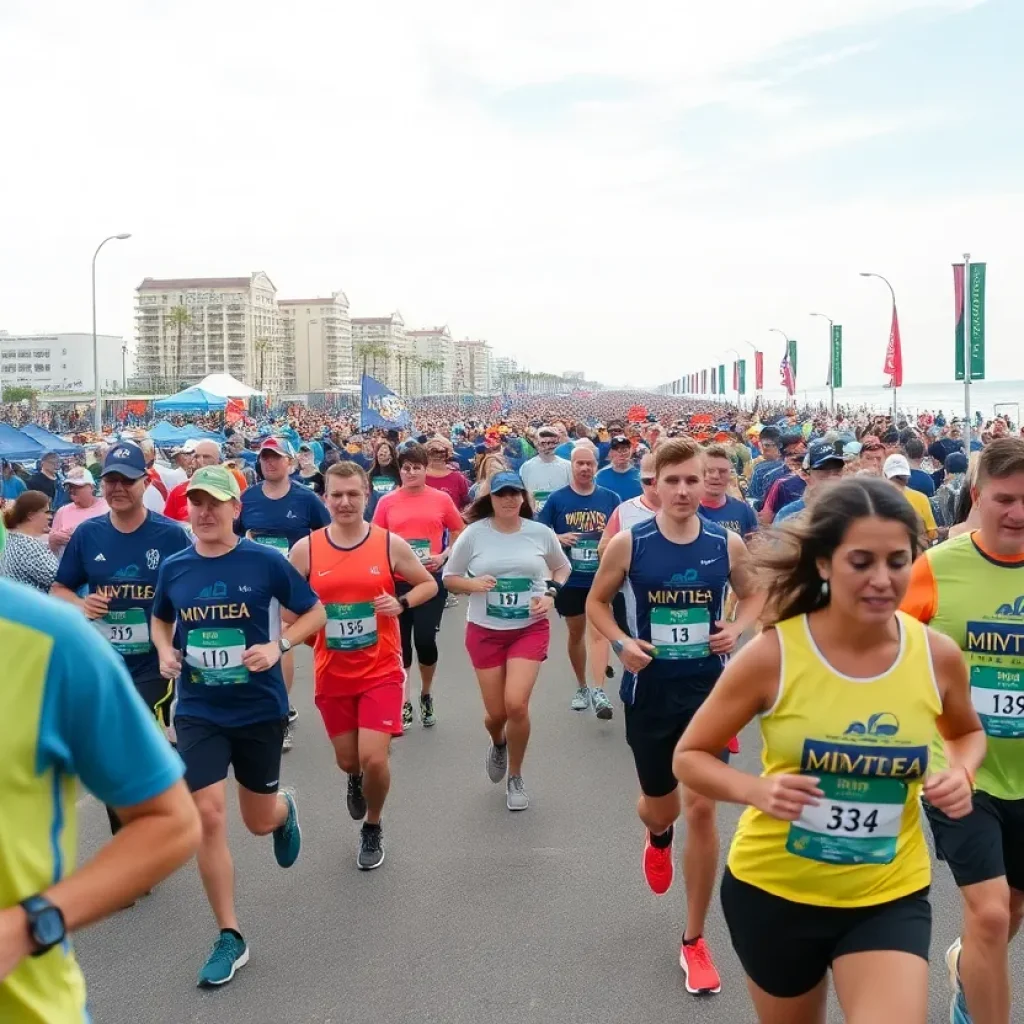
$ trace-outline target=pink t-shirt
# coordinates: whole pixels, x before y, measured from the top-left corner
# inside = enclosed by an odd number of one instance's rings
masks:
[[[429,554],[438,555],[443,549],[443,535],[445,530],[461,530],[465,524],[454,503],[447,493],[427,486],[423,492],[412,494],[401,488],[383,496],[378,503],[373,516],[373,523],[395,533],[410,543],[418,554],[425,557],[429,541]]]
[[[463,509],[468,502],[469,488],[467,478],[460,472],[452,471],[442,476],[433,476],[428,473],[426,475],[426,482],[428,486],[443,491],[449,495],[457,509]]]
[[[71,535],[80,524],[90,519],[104,515],[109,512],[109,508],[104,498],[96,498],[92,506],[84,509],[72,503],[62,506],[54,515],[51,529],[56,532],[64,532]]]

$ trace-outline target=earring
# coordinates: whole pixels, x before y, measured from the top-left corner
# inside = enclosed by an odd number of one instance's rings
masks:
[[[823,599],[828,599],[830,593],[829,582],[827,579],[823,579],[821,585],[820,592]]]

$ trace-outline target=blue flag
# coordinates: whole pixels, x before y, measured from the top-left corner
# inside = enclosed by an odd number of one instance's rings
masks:
[[[408,428],[411,423],[410,415],[403,400],[397,395],[374,378],[365,374],[362,376],[360,425],[362,429],[375,427],[394,428]]]

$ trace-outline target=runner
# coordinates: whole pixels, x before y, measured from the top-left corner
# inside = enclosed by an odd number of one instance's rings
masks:
[[[71,536],[58,567],[51,594],[80,609],[123,660],[137,691],[159,724],[166,729],[170,723],[170,708],[174,693],[174,678],[161,674],[159,660],[150,635],[150,621],[160,566],[171,556],[192,546],[183,527],[146,508],[142,501],[148,484],[145,458],[139,446],[125,442],[110,448],[99,479],[109,514],[80,523]],[[108,806],[108,818],[113,834],[120,828],[115,812]]]
[[[748,977],[750,994],[761,1024],[821,1024],[825,1019],[829,967],[846,1022],[878,1024],[924,1024],[927,1016],[930,864],[917,802],[920,791],[954,818],[970,813],[971,779],[984,754],[984,737],[968,696],[966,672],[957,646],[896,610],[908,584],[918,543],[916,517],[882,480],[853,479],[838,483],[820,496],[804,520],[783,527],[777,542],[758,551],[768,591],[770,628],[752,640],[729,666],[681,740],[674,761],[679,780],[709,799],[747,805],[733,840],[720,895],[733,945]],[[764,773],[756,778],[720,762],[718,752],[727,739],[756,718],[761,725]],[[954,767],[935,772],[927,747],[937,727],[946,740]]]
[[[640,472],[643,491],[640,496],[621,503],[615,510],[609,519],[598,546],[599,558],[603,557],[605,551],[612,538],[620,532],[631,529],[636,524],[653,518],[660,506],[654,471],[654,454],[648,451],[641,459]],[[624,620],[618,624],[627,632],[623,624]]]
[[[419,664],[421,691],[419,702],[421,721],[424,727],[433,727],[436,723],[432,689],[438,659],[437,636],[445,604],[446,592],[441,583],[441,572],[451,548],[444,549],[444,534],[448,532],[449,544],[453,543],[466,524],[446,492],[426,486],[428,456],[422,445],[410,444],[398,454],[398,465],[402,480],[401,488],[380,498],[372,522],[406,540],[438,585],[437,594],[418,608],[406,608],[399,617],[405,672],[411,668],[414,651]],[[402,708],[403,728],[410,728],[414,720],[413,706],[407,695]],[[407,597],[413,585],[411,581],[400,578],[397,582],[397,597]]]
[[[468,501],[469,485],[466,477],[460,471],[452,469],[449,464],[453,457],[453,450],[450,440],[439,435],[429,438],[424,446],[429,460],[426,476],[427,485],[447,493],[459,511],[464,508]]]
[[[758,530],[758,523],[756,514],[748,503],[728,495],[727,491],[734,468],[733,460],[727,448],[720,444],[713,444],[704,451],[704,495],[701,501],[700,514],[704,519],[717,524],[736,533],[745,540]]]
[[[930,500],[918,491],[909,487],[911,471],[907,458],[901,454],[892,454],[886,460],[883,467],[883,474],[887,480],[901,492],[921,520],[927,542],[926,546],[934,542],[939,536]]]
[[[969,665],[972,699],[988,738],[988,752],[977,774],[974,808],[970,816],[954,822],[931,802],[924,803],[939,857],[947,862],[963,898],[963,934],[946,953],[954,990],[950,1020],[956,1024],[1007,1024],[1010,1018],[1009,940],[1018,932],[1024,912],[1024,750],[1024,657],[1020,657],[1020,638],[1024,636],[1024,570],[1024,440],[1007,438],[991,441],[978,458],[973,505],[980,527],[931,549],[915,563],[903,609],[956,642]],[[932,750],[933,767],[946,763],[942,745],[936,742]]]
[[[162,563],[153,602],[152,636],[164,675],[179,678],[175,726],[179,750],[186,767],[186,780],[202,818],[203,832],[197,864],[220,933],[198,977],[199,986],[226,984],[249,959],[248,947],[240,932],[234,902],[234,869],[226,834],[226,776],[233,769],[242,821],[252,835],[273,835],[274,854],[279,866],[290,867],[300,855],[301,839],[294,796],[279,789],[283,733],[287,724],[288,698],[279,662],[282,655],[324,627],[326,613],[306,581],[280,555],[235,534],[234,523],[241,510],[237,479],[225,467],[211,466],[195,471],[189,485],[190,522],[196,543]],[[296,620],[281,633],[280,609],[296,614]]]
[[[518,474],[506,471],[492,478],[490,492],[478,498],[466,513],[469,525],[454,546],[444,572],[444,584],[455,593],[471,594],[467,616],[466,647],[475,671],[484,705],[484,724],[491,738],[485,764],[491,782],[500,783],[508,770],[505,802],[510,811],[527,810],[529,803],[521,772],[530,733],[529,703],[542,662],[546,659],[550,640],[549,611],[572,570],[561,545],[548,527],[533,521],[533,512],[526,488]]]
[[[597,485],[613,491],[618,497],[620,502],[639,497],[642,493],[642,488],[639,471],[633,464],[633,449],[630,440],[624,435],[619,434],[611,438],[608,450],[609,465],[598,471],[596,478]]]
[[[322,501],[309,489],[290,477],[291,449],[287,441],[277,437],[268,437],[261,444],[258,456],[258,465],[263,478],[262,482],[245,490],[241,497],[241,513],[234,524],[236,532],[260,544],[272,547],[285,556],[294,544],[314,530],[326,526],[331,519]],[[290,694],[294,678],[294,656],[288,652],[281,662],[286,688]],[[292,725],[298,714],[289,702],[288,722],[283,739],[284,750],[292,748]]]
[[[558,432],[554,427],[542,426],[537,430],[537,455],[523,463],[519,474],[530,494],[538,513],[542,511],[549,496],[555,491],[569,485],[572,478],[571,466],[567,460],[558,457],[555,453],[558,442]]]
[[[372,870],[384,862],[381,816],[391,782],[389,759],[391,736],[402,734],[401,715],[405,682],[398,617],[405,609],[421,605],[436,596],[436,583],[404,540],[364,521],[369,483],[364,469],[346,460],[330,466],[325,477],[325,496],[332,523],[296,543],[289,556],[292,565],[307,579],[327,611],[326,627],[316,634],[314,672],[316,703],[335,752],[337,764],[348,777],[347,807],[353,820],[363,820],[356,863],[361,870]],[[412,586],[402,598],[396,596],[396,571]]]
[[[84,521],[104,515],[110,510],[104,498],[97,498],[94,492],[95,484],[93,476],[82,466],[71,468],[65,476],[64,483],[71,499],[70,503],[63,505],[54,515],[47,539],[51,551],[59,557],[68,544],[75,529]]]
[[[655,517],[613,537],[602,560],[586,608],[593,626],[609,639],[625,668],[621,691],[625,708],[627,741],[633,753],[641,792],[637,811],[647,830],[643,862],[647,883],[657,895],[667,892],[672,882],[674,825],[683,808],[687,823],[683,865],[688,915],[679,956],[689,993],[718,993],[721,983],[703,934],[717,869],[718,840],[714,802],[685,788],[681,797],[672,768],[673,751],[686,726],[713,688],[741,634],[755,622],[763,604],[750,580],[746,547],[738,535],[700,517],[698,510],[704,486],[703,451],[691,437],[664,440],[653,454],[660,508]],[[628,633],[615,624],[611,608],[613,597],[626,584]],[[734,622],[723,622],[726,585],[731,585],[739,599]],[[721,756],[727,761],[730,732],[720,744]]]
[[[572,450],[571,468],[572,478],[568,485],[552,493],[538,514],[538,521],[551,528],[569,553],[572,573],[555,599],[555,608],[566,621],[568,633],[568,657],[578,685],[570,706],[574,711],[585,711],[592,706],[597,718],[607,721],[613,717],[612,706],[603,688],[608,660],[608,643],[599,631],[587,629],[586,600],[598,566],[598,544],[609,519],[619,505],[617,495],[595,484],[596,466],[596,449],[589,443]],[[593,688],[587,686],[588,660]]]
[[[163,515],[180,523],[187,523],[189,518],[187,495],[188,479],[172,487],[168,493]],[[191,471],[210,465],[218,465],[221,461],[221,447],[214,439],[204,439],[197,442],[194,447]],[[245,491],[247,487],[244,475],[238,470],[228,466],[238,482],[241,491]]]
[[[845,457],[836,453],[836,445],[822,440],[813,442],[809,445],[803,468],[807,486],[798,499],[781,506],[773,522],[777,526],[786,520],[803,512],[813,500],[814,496],[820,493],[823,485],[842,477],[846,467]]]

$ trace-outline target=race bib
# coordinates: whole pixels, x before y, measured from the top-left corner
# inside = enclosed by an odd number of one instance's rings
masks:
[[[252,539],[256,542],[264,546],[272,548],[287,556],[289,552],[289,544],[286,537],[271,535],[255,535]]]
[[[571,546],[570,553],[570,559],[572,570],[576,572],[592,574],[596,573],[598,564],[597,539],[581,539]]]
[[[431,557],[430,542],[428,539],[413,539],[408,541],[414,553],[419,560],[424,563]]]
[[[523,578],[511,578],[507,579],[498,579],[494,589],[486,593],[486,616],[502,619],[517,619],[524,620],[528,618],[532,584],[531,580]]]
[[[793,855],[825,863],[846,865],[891,863],[895,857],[898,837],[907,796],[907,786],[901,779],[869,778],[841,775],[822,775],[818,785],[825,795],[817,806],[805,806],[800,818],[790,825],[786,848]]]
[[[533,493],[536,509],[538,512],[542,510],[547,500],[552,492],[550,491],[538,491]]]
[[[220,685],[241,684],[249,682],[249,671],[242,663],[242,657],[247,647],[243,630],[227,628],[191,629],[186,636],[186,664],[190,667],[191,682],[206,685]]]
[[[971,665],[970,672],[971,698],[974,708],[978,714],[986,734],[995,738],[1024,738],[1024,671],[991,666]]]
[[[396,485],[392,479],[385,477],[378,477],[373,479],[372,484],[373,491],[378,494],[386,494],[395,489]]]
[[[329,650],[351,651],[367,648],[376,644],[378,639],[376,614],[371,602],[349,604],[330,603],[326,606],[327,620],[325,628],[326,646]]]
[[[125,610],[108,612],[102,619],[95,620],[94,625],[120,655],[136,655],[148,653],[151,649],[150,635],[148,621],[144,610],[140,608],[130,608]]]
[[[651,642],[656,648],[655,658],[673,660],[707,658],[711,653],[709,644],[710,630],[710,615],[707,607],[681,608],[655,606],[650,609]]]

